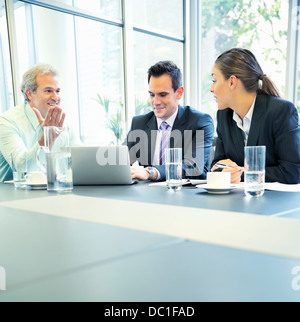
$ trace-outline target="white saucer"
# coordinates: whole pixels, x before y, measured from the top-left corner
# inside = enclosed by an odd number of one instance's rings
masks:
[[[201,188],[207,190],[208,193],[215,194],[227,194],[233,190],[236,189],[237,186],[235,185],[231,185],[230,187],[218,188],[210,187],[206,184],[202,185],[197,185],[197,188]]]
[[[29,187],[33,190],[43,190],[47,189],[47,184],[41,183],[26,183],[28,187]]]

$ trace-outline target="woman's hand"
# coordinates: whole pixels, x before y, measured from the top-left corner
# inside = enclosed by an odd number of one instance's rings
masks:
[[[241,177],[243,173],[244,169],[244,168],[237,165],[236,163],[229,159],[225,159],[227,160],[221,160],[217,162],[230,168],[228,169],[223,169],[222,172],[227,172],[231,173],[231,183],[233,184],[237,184],[241,182]],[[214,171],[219,168],[218,167],[214,165],[211,170],[212,171]]]

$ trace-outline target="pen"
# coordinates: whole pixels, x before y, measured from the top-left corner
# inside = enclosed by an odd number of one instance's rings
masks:
[[[225,169],[230,169],[232,168],[223,164],[217,163],[214,165],[218,168]]]

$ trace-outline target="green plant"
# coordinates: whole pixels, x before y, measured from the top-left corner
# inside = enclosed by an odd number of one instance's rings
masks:
[[[140,100],[141,99],[135,98],[135,113],[136,115],[140,115],[145,114],[151,111],[151,105],[149,100],[145,102]]]
[[[104,108],[106,115],[109,113],[110,98],[106,97],[107,96],[101,97],[102,96],[98,93],[97,95],[97,99],[93,99],[97,102]]]
[[[123,122],[124,108],[124,104],[121,102],[116,102],[105,96],[101,96],[98,92],[97,97],[97,99],[92,99],[94,100],[104,109],[106,117],[106,126],[114,135],[116,139],[116,143],[117,145],[121,144],[123,137]],[[111,107],[112,103],[117,103],[117,108],[115,108]]]
[[[110,129],[114,134],[116,138],[117,142],[117,144],[121,144],[121,143],[123,136],[123,129],[122,125],[123,119],[123,105],[124,104],[120,103],[120,107],[115,114],[111,116],[108,122],[109,122],[109,127]]]

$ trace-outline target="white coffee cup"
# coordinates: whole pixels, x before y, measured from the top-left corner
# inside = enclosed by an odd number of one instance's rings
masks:
[[[25,176],[26,181],[30,184],[47,184],[47,179],[45,175],[43,173],[39,172],[31,172]]]
[[[207,175],[207,186],[210,188],[221,189],[225,188],[229,188],[231,185],[231,174],[228,172],[208,172]]]

